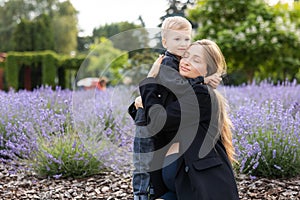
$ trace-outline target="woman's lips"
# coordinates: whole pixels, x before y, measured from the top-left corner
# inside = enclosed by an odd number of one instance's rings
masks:
[[[191,71],[189,69],[183,66],[180,66],[180,69],[185,72]]]

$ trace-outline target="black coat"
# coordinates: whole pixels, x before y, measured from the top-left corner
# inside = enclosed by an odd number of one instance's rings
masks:
[[[165,107],[173,102],[178,98],[182,97],[186,92],[188,81],[180,76],[178,72],[179,62],[179,58],[167,51],[166,51],[160,67],[160,71],[155,79],[158,84],[157,89],[156,97],[160,98],[161,105]],[[155,162],[152,162],[151,173],[150,171],[151,178],[151,182],[154,188],[155,193],[155,197],[159,197],[164,194],[168,190],[163,181],[162,176],[162,172],[161,167],[164,160],[166,154],[169,148],[173,143],[178,141],[178,138],[174,136],[174,130],[177,130],[179,128],[179,124],[172,126],[173,129],[165,129],[161,131],[155,130],[154,141],[156,151],[154,153],[154,158]],[[129,113],[133,119],[137,120],[136,115],[135,117],[136,111],[133,103],[129,108]],[[203,77],[200,77],[194,80],[195,83],[203,83]],[[139,84],[143,86],[143,82]],[[159,127],[157,123],[155,127]],[[138,119],[138,120],[143,121],[142,119]]]
[[[157,89],[157,96],[160,100],[162,107],[168,105],[175,101],[177,96],[181,96],[185,93],[184,88],[187,82],[180,76],[178,72],[179,64],[179,58],[170,52],[166,51],[160,67],[159,73],[155,79],[158,84]],[[172,143],[176,142],[177,138],[174,138],[173,131],[169,130],[157,131],[155,131],[154,142],[155,147],[154,158],[152,164],[150,175],[151,177],[151,182],[153,186],[155,194],[155,197],[159,197],[163,195],[168,190],[163,181],[162,176],[162,172],[161,167],[164,160],[166,154]],[[179,127],[174,127],[175,130]],[[156,122],[156,128],[158,125]]]
[[[178,72],[179,62],[179,58],[167,51],[166,51],[160,67],[160,71],[155,79],[158,84],[158,88],[157,97],[159,97],[162,103],[163,107],[177,100],[176,96],[181,96],[185,93],[184,88],[187,82],[180,76]],[[160,151],[156,151],[154,154],[155,163],[159,164],[152,166],[152,169],[150,173],[151,177],[151,182],[154,188],[155,193],[157,197],[161,196],[168,190],[164,183],[162,178],[162,174],[161,165],[164,160],[165,155],[168,149],[172,143],[170,143],[174,138],[174,133],[167,131],[157,131],[158,133],[154,135],[154,144],[156,150],[160,149]],[[129,107],[128,111],[131,116],[135,121],[144,121],[143,116],[137,116],[138,114],[133,102]],[[139,84],[142,85],[142,83]]]
[[[217,121],[213,121],[218,111],[215,94],[209,90],[207,86],[198,84],[194,84],[186,86],[185,93],[175,101],[171,102],[167,105],[164,104],[160,92],[160,87],[154,78],[147,78],[140,83],[140,91],[145,111],[149,121],[151,121],[149,126],[153,133],[166,134],[178,141],[180,145],[180,156],[175,180],[176,192],[179,200],[232,200],[239,199],[238,192],[233,171],[224,147],[219,138],[218,132]],[[158,181],[153,181],[155,194],[157,198],[167,191],[163,181]],[[163,150],[154,159],[154,170],[163,163]],[[157,131],[157,127],[162,128]]]

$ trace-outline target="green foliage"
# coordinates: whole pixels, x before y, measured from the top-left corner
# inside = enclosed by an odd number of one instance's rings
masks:
[[[17,89],[19,85],[18,84],[18,80],[19,72],[21,67],[20,64],[20,60],[18,56],[13,53],[9,53],[7,56],[5,64],[5,76],[7,84],[9,88],[11,87]]]
[[[78,32],[77,25],[77,12],[73,6],[70,2],[71,1],[65,1],[58,4],[58,9],[53,18],[52,25],[54,32],[54,37],[55,51],[59,53],[63,53],[69,55],[71,51],[75,51],[77,47],[77,36]]]
[[[23,1],[5,1],[4,3],[0,5],[0,51],[9,51],[13,50],[13,45],[12,36],[18,22],[22,19],[30,19],[30,14],[32,14],[33,8],[33,7]]]
[[[59,0],[32,0],[28,1],[18,0],[13,0],[11,1],[6,1],[0,5],[0,51],[30,51],[51,50],[55,50],[56,52],[69,54],[72,51],[76,50],[77,42],[77,18],[76,16],[77,12],[69,1],[60,2]]]
[[[86,56],[84,55],[79,55],[75,57],[65,56],[61,56],[59,60],[58,69],[58,77],[59,83],[57,84],[63,88],[67,88],[71,89],[72,88],[72,84],[76,76],[76,74],[82,65],[88,61],[85,60]]]
[[[49,140],[44,137],[40,137],[39,142],[39,148],[36,152],[36,159],[28,161],[32,166],[38,175],[45,177],[57,177],[71,177],[76,178],[85,177],[100,173],[103,168],[103,164],[92,155],[92,153],[88,152],[85,148],[77,134],[69,127],[64,135],[52,135],[51,139]]]
[[[270,76],[275,80],[293,79],[299,67],[300,59],[300,52],[298,51],[300,43],[300,30],[296,28],[295,18],[290,17],[289,12],[275,12],[274,8],[267,5],[264,1],[260,0],[253,1],[241,0],[224,1],[220,0],[212,1],[207,0],[205,1],[198,1],[197,6],[193,9],[189,11],[189,17],[200,24],[195,39],[209,38],[217,42],[225,56],[229,67],[227,72],[234,77],[239,77],[233,74],[238,70],[247,75],[248,82],[256,78],[261,80]],[[235,84],[240,84],[244,80],[235,80]]]
[[[151,49],[143,49],[142,51],[138,50],[140,51],[133,52],[133,56],[129,59],[129,66],[127,70],[126,76],[129,77],[130,77],[131,81],[130,83],[134,85],[136,85],[147,76],[148,73],[155,60],[158,58],[159,54]]]
[[[64,75],[60,78],[58,79],[64,81],[62,84],[60,81],[59,85],[63,88],[73,89],[74,85],[73,86],[75,78],[78,71],[77,70],[73,70],[65,69],[62,71],[65,72],[61,75]]]
[[[31,35],[32,33],[32,24],[30,21],[23,19],[17,26],[13,34],[14,48],[17,51],[32,51],[33,49],[33,44]]]
[[[92,50],[88,58],[88,63],[85,77],[91,76],[94,77],[105,76],[109,78],[110,79],[110,83],[113,85],[117,84],[122,78],[122,71],[128,64],[128,56],[127,52],[114,48],[112,42],[109,40],[105,38],[100,38],[100,43],[96,43],[92,45],[91,46],[91,50]]]
[[[77,39],[77,51],[81,53],[88,53],[89,48],[89,44],[90,46],[93,42],[93,38],[90,36],[86,36],[82,37],[78,36]]]
[[[294,133],[290,133],[291,137],[284,137],[284,134],[280,135],[271,131],[263,132],[261,130],[256,133],[249,136],[248,141],[258,141],[261,152],[252,157],[248,158],[244,166],[249,166],[243,170],[242,173],[249,174],[262,177],[279,178],[286,177],[292,177],[297,176],[300,172],[300,149],[296,146],[291,146],[290,143],[292,141],[296,141],[297,139]],[[260,163],[257,167],[253,165],[256,163]]]
[[[99,42],[99,38],[103,37],[107,38],[112,42],[114,47],[118,49],[123,50],[129,51],[148,47],[148,32],[139,25],[136,25],[132,23],[126,22],[119,22],[117,23],[113,23],[105,25],[93,30],[93,39],[95,40],[95,44]]]
[[[48,85],[55,86],[55,80],[57,73],[57,67],[56,60],[54,56],[54,54],[48,53],[46,53],[42,58],[42,84],[44,85]]]
[[[278,4],[274,6],[274,12],[276,16],[277,28],[283,32],[285,36],[290,38],[290,40],[285,41],[285,43],[282,42],[282,45],[279,53],[276,57],[275,62],[275,66],[271,67],[270,70],[273,70],[274,74],[272,77],[282,80],[286,78],[289,80],[291,80],[295,78],[299,81],[300,53],[300,52],[295,49],[299,49],[300,45],[300,2],[294,2],[293,7],[291,7],[287,4]],[[278,37],[279,40],[283,41],[283,37]]]
[[[108,38],[109,38],[122,32],[134,29],[141,28],[141,26],[131,23],[124,21],[126,22],[122,22],[107,24],[98,28],[94,28],[93,33],[93,38],[95,39],[103,37]]]
[[[58,63],[59,67],[60,68],[69,69],[78,70],[80,66],[84,61],[86,57],[85,55],[79,55],[75,57],[65,56],[60,56],[59,65]]]
[[[41,68],[42,76],[42,82],[38,84],[54,86],[58,84],[65,88],[66,87],[70,87],[70,80],[64,81],[65,75],[59,77],[58,83],[54,81],[58,76],[58,70],[62,71],[67,70],[78,70],[85,58],[82,56],[75,57],[63,56],[59,56],[55,53],[51,51],[42,51],[40,52],[9,52],[7,55],[6,62],[4,62],[5,72],[5,77],[8,87],[11,87],[15,89],[19,89],[19,76],[21,76],[20,72],[23,66],[29,67],[33,70],[38,70],[36,69]],[[33,79],[38,77],[32,77]],[[67,81],[68,85],[65,85]],[[33,85],[34,87],[38,85]]]
[[[166,14],[160,18],[162,22],[165,18],[169,17],[174,16],[179,16],[186,17],[186,9],[190,6],[194,5],[194,0],[168,0],[168,5],[169,5],[165,12]],[[159,24],[158,27],[161,27],[161,24]],[[195,28],[195,25],[194,26]]]
[[[30,67],[33,69],[36,67],[42,67],[42,84],[47,84],[52,86],[56,85],[54,81],[56,76],[56,56],[53,52],[47,51],[43,52],[10,52],[8,53],[5,67],[5,73],[6,79],[8,86],[17,89],[19,88],[19,83],[18,83],[20,72],[20,71],[23,66]]]
[[[52,24],[51,19],[49,15],[48,15],[43,14],[39,16],[34,20],[34,24],[33,29],[31,35],[26,35],[26,37],[32,37],[33,47],[32,51],[51,50],[55,50],[54,47],[54,34],[56,31],[56,30],[52,28]]]

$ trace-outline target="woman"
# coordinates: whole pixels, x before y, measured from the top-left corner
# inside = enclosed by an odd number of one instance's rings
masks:
[[[142,98],[143,106],[140,101],[136,101],[136,107],[144,107],[147,116],[149,130],[155,132],[162,131],[172,135],[179,143],[179,152],[171,150],[163,162],[153,160],[155,164],[164,167],[162,176],[165,184],[169,190],[173,188],[175,189],[177,197],[170,195],[170,191],[164,190],[165,195],[157,194],[156,198],[187,200],[204,200],[208,199],[217,200],[232,200],[239,199],[238,192],[231,164],[234,160],[234,149],[232,145],[231,124],[226,112],[225,105],[225,99],[216,91],[212,90],[209,86],[201,84],[197,81],[199,76],[208,76],[217,73],[224,74],[226,70],[226,65],[225,60],[218,46],[213,42],[209,40],[201,40],[193,43],[188,49],[180,61],[179,70],[180,74],[188,80],[184,95],[178,97],[177,101],[172,102],[164,108],[162,101],[159,95],[159,86],[154,77],[149,76],[140,83],[140,93]],[[159,131],[157,127],[158,123],[161,128]],[[161,186],[157,185],[153,187],[159,188]]]

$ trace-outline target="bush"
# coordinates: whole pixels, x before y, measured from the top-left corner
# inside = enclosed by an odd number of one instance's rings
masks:
[[[15,159],[25,159],[36,171],[40,176],[70,177],[82,177],[98,173],[102,170],[113,170],[117,173],[132,170],[132,144],[135,127],[133,121],[127,113],[128,105],[136,98],[131,96],[136,88],[118,86],[108,88],[105,92],[99,91],[74,91],[46,88],[41,88],[32,92],[25,91],[13,92],[0,92],[0,157]],[[295,83],[285,83],[276,85],[264,82],[260,84],[244,85],[237,87],[224,86],[218,88],[228,100],[231,109],[229,112],[235,128],[233,133],[237,159],[240,164],[235,168],[241,173],[246,173],[253,176],[276,177],[289,177],[299,175],[300,163],[300,86]]]
[[[237,169],[242,173],[246,173],[253,176],[276,177],[292,177],[300,174],[300,108],[299,104],[300,98],[298,94],[300,93],[300,86],[295,84],[281,85],[274,86],[270,84],[263,83],[259,85],[252,85],[230,89],[226,89],[232,109],[231,113],[235,128],[234,133],[234,144],[236,148],[237,157],[240,163]]]
[[[130,96],[128,95],[129,91],[124,88],[108,88],[105,93],[98,93],[95,97],[93,91],[80,91],[72,92],[68,90],[61,90],[57,87],[55,91],[48,87],[46,88],[40,88],[32,92],[20,90],[21,91],[0,92],[0,111],[1,115],[0,122],[0,158],[11,159],[25,159],[37,172],[40,176],[52,176],[75,177],[88,176],[99,172],[104,168],[118,172],[131,169],[131,151],[132,133],[134,129],[133,122],[127,113],[127,107],[129,100],[125,102]],[[122,91],[127,91],[120,95]],[[114,91],[118,94],[114,96]],[[71,100],[73,94],[73,103]]]
[[[34,152],[36,158],[33,160],[28,160],[28,161],[36,172],[41,176],[45,176],[48,177],[52,176],[56,178],[63,177],[72,177],[74,178],[90,176],[99,173],[104,168],[102,163],[98,160],[94,156],[91,152],[86,150],[80,139],[76,133],[69,127],[67,131],[63,134],[56,135],[52,135],[50,138],[40,137],[38,141],[39,145],[38,151]]]

